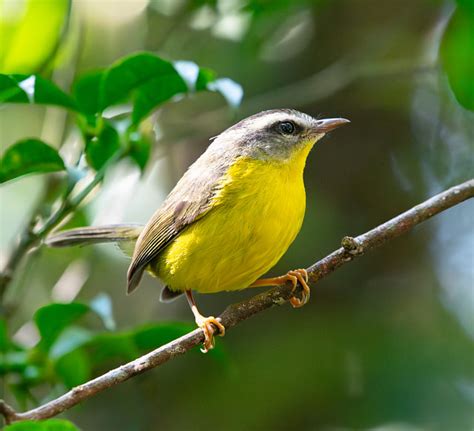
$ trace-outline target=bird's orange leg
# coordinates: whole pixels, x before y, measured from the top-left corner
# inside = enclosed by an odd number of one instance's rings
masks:
[[[186,295],[188,302],[194,315],[197,326],[201,328],[204,332],[205,338],[201,351],[205,353],[214,348],[215,343],[214,340],[214,334],[217,330],[219,336],[225,336],[225,329],[224,325],[213,316],[205,317],[200,313],[197,307],[191,290],[187,290]]]
[[[272,278],[260,279],[254,282],[250,287],[271,286],[282,285],[289,281],[292,283],[292,292],[296,289],[298,282],[300,283],[303,288],[302,296],[301,300],[293,295],[290,299],[290,304],[295,308],[301,307],[309,301],[310,295],[310,289],[308,285],[308,272],[304,269],[298,269],[289,271],[286,275],[281,276]]]

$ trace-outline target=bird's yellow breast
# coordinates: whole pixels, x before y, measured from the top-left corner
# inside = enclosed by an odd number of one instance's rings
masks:
[[[296,151],[290,160],[282,161],[269,161],[241,158],[234,163],[223,178],[220,190],[213,200],[211,208],[204,216],[182,231],[174,241],[164,249],[150,271],[164,281],[171,290],[181,290],[192,289],[202,293],[209,293],[226,290],[236,290],[246,288],[275,265],[295,238],[301,227],[305,210],[305,192],[303,178],[304,165],[312,144],[307,144]]]

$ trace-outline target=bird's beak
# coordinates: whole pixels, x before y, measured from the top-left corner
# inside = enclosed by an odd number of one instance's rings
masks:
[[[332,118],[334,119],[330,119],[316,120],[314,128],[314,132],[319,134],[323,134],[333,130],[343,125],[350,123],[350,121],[346,119],[342,118]]]

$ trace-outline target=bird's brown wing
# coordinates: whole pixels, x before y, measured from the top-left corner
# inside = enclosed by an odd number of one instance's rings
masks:
[[[221,187],[220,179],[227,169],[223,164],[206,176],[201,175],[206,167],[206,159],[200,159],[189,169],[176,186],[162,206],[153,216],[144,228],[137,241],[131,263],[128,272],[128,285],[127,292],[130,293],[136,289],[147,266],[156,259],[166,246],[178,236],[182,230],[206,214],[213,205],[212,201],[216,193]]]
[[[175,204],[169,204],[155,214],[146,226],[139,238],[137,242],[131,264],[128,271],[128,285],[127,292],[130,293],[137,288],[143,273],[146,268],[172,240],[176,238],[183,229],[195,221],[207,212],[209,206],[207,202],[198,202],[180,201]]]

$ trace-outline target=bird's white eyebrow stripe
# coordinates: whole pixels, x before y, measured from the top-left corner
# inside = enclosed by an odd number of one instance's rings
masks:
[[[257,116],[249,121],[248,120],[243,124],[237,124],[235,128],[245,127],[245,129],[255,131],[260,130],[270,125],[280,121],[291,120],[296,122],[304,127],[306,122],[307,124],[313,119],[309,116],[305,117],[289,112],[270,112],[264,115]]]
[[[296,122],[299,119],[294,116],[283,113],[277,113],[269,114],[264,116],[258,117],[254,120],[248,123],[250,129],[258,130],[275,123],[281,121],[294,119]]]

